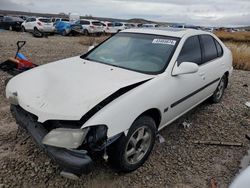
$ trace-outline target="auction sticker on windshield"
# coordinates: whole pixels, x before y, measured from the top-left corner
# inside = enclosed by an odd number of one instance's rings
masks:
[[[154,44],[161,44],[174,45],[176,44],[176,41],[175,40],[165,39],[155,39],[151,42]]]

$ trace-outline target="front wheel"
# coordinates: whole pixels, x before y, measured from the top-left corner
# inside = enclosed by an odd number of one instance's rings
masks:
[[[224,75],[221,79],[218,86],[217,87],[214,93],[211,98],[211,101],[214,103],[219,103],[221,100],[223,96],[225,88],[226,88],[227,79],[228,78]]]
[[[84,35],[87,36],[89,35],[89,33],[87,29],[86,28],[83,32]]]
[[[156,137],[156,126],[154,121],[151,117],[147,116],[141,116],[135,121],[129,130],[127,136],[123,135],[115,144],[113,151],[110,157],[110,162],[114,164],[116,168],[124,172],[129,172],[135,170],[141,166],[147,159],[154,145]]]

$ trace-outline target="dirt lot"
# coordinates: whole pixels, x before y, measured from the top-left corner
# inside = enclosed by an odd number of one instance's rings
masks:
[[[115,187],[170,187],[181,188],[198,187],[196,188],[210,187],[209,180],[213,177],[217,180],[219,187],[227,187],[239,170],[240,162],[242,158],[250,147],[250,141],[245,138],[245,134],[250,132],[250,113],[244,103],[250,99],[250,72],[235,70],[232,79],[223,99],[222,103],[211,105],[207,101],[177,121],[161,131],[161,135],[167,140],[163,143],[157,143],[148,161],[140,169],[128,174],[119,174],[101,159],[96,160],[96,164],[94,169],[89,175],[84,175],[77,181],[70,180],[60,177],[60,171],[42,151],[40,151],[26,133],[19,133],[16,138],[17,126],[9,111],[9,106],[4,96],[5,89],[4,84],[5,80],[10,76],[0,70],[0,187]],[[72,56],[79,55],[85,52],[87,48],[82,41],[89,40],[87,37],[69,37],[53,36],[46,38],[33,38],[29,33],[4,32],[0,32],[0,62],[14,55],[16,48],[15,44],[17,40],[27,40],[27,44],[22,52],[36,63],[41,64]],[[194,140],[209,140],[235,142],[243,143],[244,147],[226,146],[211,146],[194,144]],[[190,128],[185,128],[181,125],[183,121],[187,122],[191,124]]]

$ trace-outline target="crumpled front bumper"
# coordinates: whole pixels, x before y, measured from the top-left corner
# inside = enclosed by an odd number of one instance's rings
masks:
[[[68,149],[49,146],[42,144],[42,141],[44,137],[48,132],[44,127],[42,123],[37,122],[35,117],[31,114],[23,109],[19,106],[11,105],[11,111],[16,120],[17,124],[18,124],[25,129],[26,129],[36,142],[39,146],[42,149],[46,152],[48,156],[54,160],[62,169],[64,171],[76,174],[77,175],[85,174],[90,172],[93,166],[93,162],[91,158],[87,155],[87,151],[83,150],[72,150]]]

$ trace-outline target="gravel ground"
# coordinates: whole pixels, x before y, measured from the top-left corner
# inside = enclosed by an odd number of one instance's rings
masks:
[[[250,99],[250,74],[246,71],[235,70],[229,86],[221,103],[213,105],[205,102],[161,131],[161,135],[165,138],[166,142],[162,143],[157,142],[149,159],[142,167],[132,173],[124,174],[119,174],[101,159],[97,159],[94,170],[89,175],[84,175],[77,181],[70,180],[63,178],[59,175],[60,169],[39,149],[36,146],[26,133],[22,132],[16,136],[17,126],[9,111],[9,106],[4,96],[5,87],[4,82],[10,77],[5,73],[0,70],[0,187],[94,187],[163,187],[186,188],[195,187],[199,188],[210,187],[209,181],[213,176],[216,180],[220,188],[227,187],[239,171],[240,161],[247,152],[250,147],[250,142],[245,138],[245,134],[250,132],[250,113],[244,103]],[[47,38],[34,38],[28,33],[6,32],[0,32],[0,62],[14,55],[16,48],[15,44],[17,40],[27,40],[27,44],[22,51],[26,55],[36,63],[41,64],[72,56],[79,55],[87,50],[87,46],[81,41],[90,40],[86,37],[72,37],[50,36]],[[207,140],[237,142],[243,143],[244,147],[226,146],[202,145],[194,144],[194,140]],[[184,121],[191,124],[189,128],[185,128],[181,125]]]

